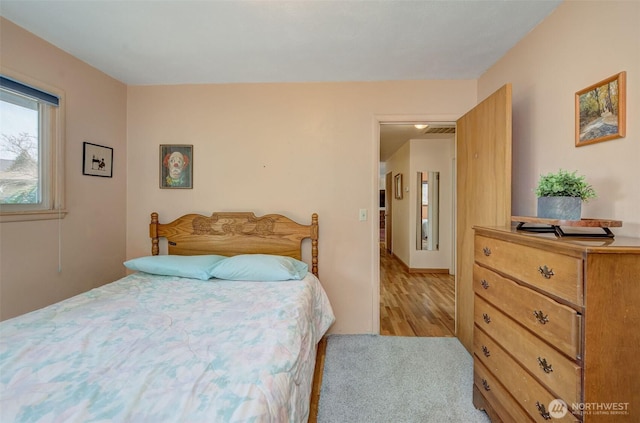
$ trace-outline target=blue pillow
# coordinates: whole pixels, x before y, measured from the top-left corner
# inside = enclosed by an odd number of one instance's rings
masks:
[[[212,269],[211,276],[219,279],[230,280],[255,281],[275,281],[300,280],[304,278],[308,271],[308,264],[290,257],[261,254],[246,254],[230,257],[221,262]]]
[[[192,256],[172,255],[158,255],[156,256],[149,256],[132,259],[124,262],[124,264],[128,269],[159,275],[176,276],[203,280],[207,280],[211,278],[211,271],[222,261],[227,257],[216,255],[196,255]]]

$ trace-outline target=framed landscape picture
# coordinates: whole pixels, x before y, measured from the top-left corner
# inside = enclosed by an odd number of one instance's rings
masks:
[[[622,72],[577,92],[575,96],[575,146],[581,146],[624,137],[626,129],[626,72]]]
[[[161,189],[193,189],[193,145],[171,144],[162,144],[160,148],[159,164],[160,184]]]
[[[99,145],[87,142],[83,142],[83,174],[86,175],[104,177],[113,177],[113,148]]]

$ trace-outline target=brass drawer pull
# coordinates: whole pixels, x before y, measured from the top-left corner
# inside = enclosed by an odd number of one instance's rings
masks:
[[[483,354],[487,357],[490,357],[490,352],[488,348],[484,345],[482,346],[482,350]]]
[[[548,316],[546,314],[545,316],[542,310],[539,311],[535,310],[532,312],[540,324],[545,324],[549,322]]]
[[[484,247],[483,250],[484,255],[486,256],[490,256],[491,254],[491,249],[488,247]]]
[[[485,279],[482,279],[480,283],[481,283],[481,284],[484,289],[488,289],[490,285],[489,284]]]
[[[482,383],[483,387],[486,391],[490,391],[490,387],[486,379],[482,379]]]
[[[491,319],[489,315],[485,313],[483,313],[483,319],[485,322],[485,323],[489,324],[491,321]]]
[[[546,279],[550,279],[554,274],[553,270],[544,265],[545,266],[539,266],[538,270],[541,275]]]
[[[538,410],[538,411],[545,421],[546,420],[550,420],[551,418],[550,414],[547,412],[545,406],[539,402],[536,402],[536,406]]]
[[[545,373],[549,373],[553,372],[552,365],[548,363],[547,362],[545,358],[542,358],[538,357],[538,361],[539,365]]]

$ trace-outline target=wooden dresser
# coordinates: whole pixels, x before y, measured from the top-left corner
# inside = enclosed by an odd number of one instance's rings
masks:
[[[501,421],[512,423],[554,421],[565,422],[640,422],[640,239],[620,237],[594,240],[558,238],[551,234],[532,234],[509,228],[475,227],[474,250],[474,377],[473,400],[476,408],[485,409],[494,423]]]

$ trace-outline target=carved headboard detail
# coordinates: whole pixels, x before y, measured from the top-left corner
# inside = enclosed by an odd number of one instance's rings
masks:
[[[267,236],[273,235],[275,221],[273,217],[269,216],[261,217],[256,217],[251,213],[246,215],[246,221],[244,217],[228,214],[218,213],[210,217],[196,216],[192,222],[194,235],[223,235],[234,234],[257,235]]]
[[[159,237],[168,238],[168,254],[186,255],[216,254],[230,256],[241,254],[272,254],[292,257],[301,260],[302,256],[301,248],[303,239],[310,238],[312,243],[311,254],[312,273],[318,276],[318,215],[313,213],[311,225],[302,225],[282,215],[274,214],[257,217],[252,212],[228,212],[214,213],[209,217],[196,214],[187,214],[167,224],[159,223],[158,212],[151,213],[150,234],[152,241],[152,255],[159,255]]]

